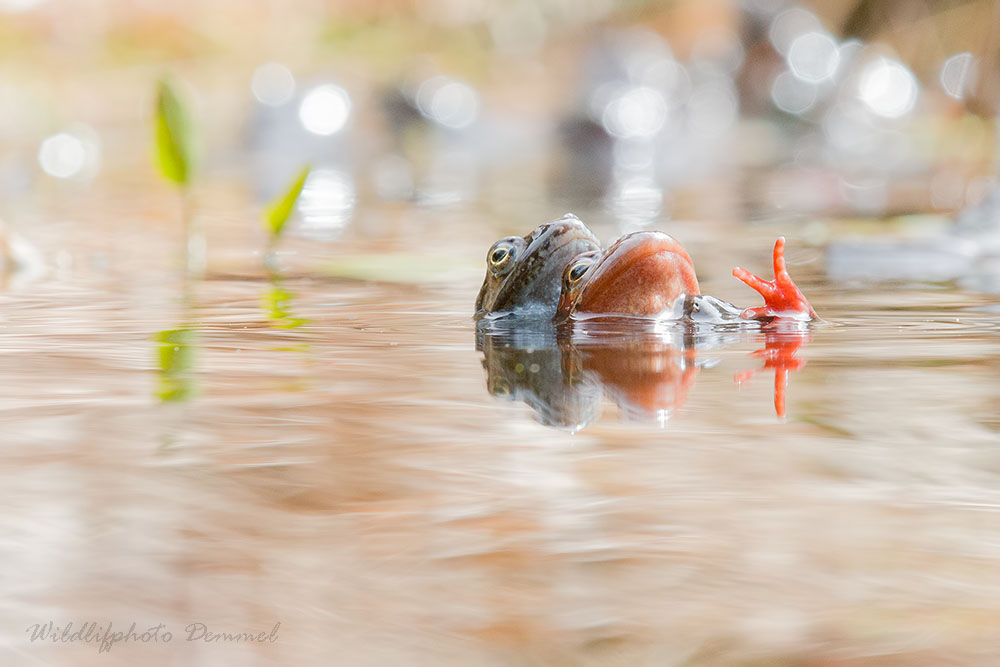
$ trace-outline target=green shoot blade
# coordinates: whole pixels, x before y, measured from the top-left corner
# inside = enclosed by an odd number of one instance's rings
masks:
[[[265,211],[264,216],[265,227],[273,237],[278,237],[281,233],[303,188],[311,168],[307,165],[302,168],[286,190],[269,205]]]
[[[154,122],[155,130],[155,140],[156,164],[164,178],[183,187],[189,184],[194,166],[194,145],[191,121],[188,113],[172,85],[165,78],[158,81]]]

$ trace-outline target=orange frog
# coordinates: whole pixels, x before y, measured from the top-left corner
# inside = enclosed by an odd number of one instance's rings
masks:
[[[733,275],[762,295],[765,306],[740,310],[717,299],[701,295],[692,260],[681,244],[664,232],[646,231],[625,235],[603,251],[595,250],[582,253],[569,262],[565,269],[555,320],[560,323],[597,317],[616,317],[680,319],[707,307],[716,310],[722,319],[769,320],[779,317],[803,320],[816,319],[816,312],[788,274],[784,256],[785,238],[778,238],[773,250],[774,280],[767,281],[741,268],[733,269]]]

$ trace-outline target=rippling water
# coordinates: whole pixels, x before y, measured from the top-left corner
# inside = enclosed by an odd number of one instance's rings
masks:
[[[794,244],[789,259],[824,323],[781,338],[751,329],[692,339],[670,332],[619,338],[614,347],[586,338],[560,342],[544,333],[477,338],[471,312],[492,230],[481,224],[464,236],[403,213],[376,242],[360,237],[318,247],[292,239],[279,276],[265,277],[242,221],[213,221],[207,278],[184,284],[170,264],[171,233],[110,222],[113,241],[100,246],[76,228],[51,230],[71,249],[44,278],[0,294],[0,469],[2,586],[0,628],[13,664],[165,664],[182,656],[184,664],[515,664],[722,665],[986,664],[1000,657],[1000,322],[993,297],[932,285],[847,289],[826,282],[815,253]],[[680,225],[668,229],[689,245],[708,293],[752,306],[758,302],[727,273],[734,263],[765,271],[775,230],[761,227],[720,235]],[[162,623],[174,634],[170,644],[119,643],[103,655],[96,644],[30,641],[29,625],[45,622],[150,627]],[[278,641],[259,644],[188,642],[185,625],[201,622],[215,632],[269,632],[280,621]],[[783,419],[775,414],[775,369],[786,381]],[[379,260],[350,264],[357,252]]]

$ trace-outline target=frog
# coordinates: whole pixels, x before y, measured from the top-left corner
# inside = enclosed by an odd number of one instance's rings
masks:
[[[541,224],[524,237],[508,236],[497,241],[488,249],[486,275],[476,300],[474,319],[479,320],[513,314],[528,315],[543,319],[551,319],[554,315],[560,294],[562,278],[566,264],[575,257],[598,250],[601,244],[591,230],[575,215],[568,213],[561,218]]]
[[[737,266],[732,275],[759,293],[765,300],[764,306],[741,309],[701,293],[693,261],[684,247],[670,235],[659,231],[640,231],[622,236],[605,250],[591,250],[580,254],[566,265],[554,321],[559,324],[598,317],[658,318],[679,319],[692,316],[705,306],[724,319],[768,321],[778,318],[790,318],[807,321],[817,319],[817,314],[788,272],[784,254],[786,242],[783,236],[777,239],[772,255],[774,279],[769,281]]]

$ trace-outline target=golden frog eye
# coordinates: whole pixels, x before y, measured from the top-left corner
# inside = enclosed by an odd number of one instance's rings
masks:
[[[574,287],[582,278],[590,267],[594,262],[593,257],[588,257],[579,259],[568,265],[564,275],[564,284],[567,289]]]
[[[489,264],[496,270],[503,269],[513,258],[515,251],[514,246],[508,243],[497,244],[490,252],[489,257]]]

